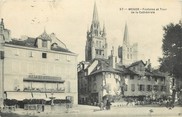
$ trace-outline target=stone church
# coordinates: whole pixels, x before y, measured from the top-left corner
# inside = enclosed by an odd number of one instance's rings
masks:
[[[87,36],[85,50],[85,61],[81,61],[77,66],[78,76],[78,103],[83,104],[96,105],[102,101],[108,99],[108,96],[117,97],[131,97],[137,100],[143,100],[149,97],[155,99],[162,97],[163,95],[167,95],[166,91],[167,92],[165,76],[151,68],[151,64],[149,59],[145,64],[142,60],[138,60],[138,47],[137,43],[132,44],[129,40],[128,27],[126,22],[125,26],[123,40],[123,45],[118,47],[118,56],[114,52],[114,47],[112,47],[110,55],[107,54],[108,49],[107,36],[105,25],[101,26],[99,21],[99,17],[96,4],[95,2],[93,12],[93,16],[90,28],[87,32]],[[121,58],[119,62],[117,62],[117,58]]]

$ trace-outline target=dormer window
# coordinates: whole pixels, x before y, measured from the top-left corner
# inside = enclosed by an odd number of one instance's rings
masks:
[[[42,47],[47,48],[47,41],[43,40],[42,41]]]

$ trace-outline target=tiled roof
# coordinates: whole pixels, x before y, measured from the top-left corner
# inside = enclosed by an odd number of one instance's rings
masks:
[[[35,38],[27,37],[29,38],[25,40],[11,39],[13,40],[5,43],[15,45],[22,46],[31,47],[35,48],[36,47],[35,44],[36,39]]]
[[[74,53],[72,52],[67,49],[57,46],[55,49],[55,47],[53,48],[50,49],[54,51],[59,51],[63,52]]]
[[[153,74],[154,77],[165,77],[163,74],[156,71],[154,71]]]
[[[121,72],[113,68],[109,65],[109,60],[108,59],[104,59],[98,58],[94,60],[98,60],[99,62],[95,69],[92,71],[90,75],[91,75],[103,72],[110,72],[115,73],[119,73]]]
[[[148,76],[153,76],[153,73],[146,70],[145,71],[145,75]]]
[[[22,46],[26,47],[37,48],[37,47],[35,43],[36,43],[36,39],[34,38],[29,37],[25,40],[12,39],[12,41],[6,42],[4,43],[15,45]],[[51,50],[56,51],[63,52],[72,53],[74,52],[72,52],[67,49],[60,47],[59,48],[59,44],[57,47],[52,47]]]
[[[114,69],[111,65],[110,67],[109,60],[107,59],[100,59],[96,58],[98,59],[94,59],[90,64],[87,68],[94,62],[94,60],[98,60],[98,63],[94,70],[89,74],[89,76],[92,75],[103,72],[109,72],[121,74],[126,75],[140,75],[138,76],[142,75],[138,72],[130,69],[128,68],[130,67],[126,67],[122,65],[116,67],[118,68]],[[145,70],[145,75],[148,76],[161,77],[165,77],[165,76],[158,72],[152,72]],[[144,64],[142,60],[140,61],[138,61],[132,64],[132,66],[137,65],[141,62]]]
[[[145,65],[143,61],[141,60],[139,61],[137,61],[128,66],[128,68],[131,67],[135,66],[142,62],[144,65]]]

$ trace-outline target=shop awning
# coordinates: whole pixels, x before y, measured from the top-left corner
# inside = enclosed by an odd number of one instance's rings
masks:
[[[65,99],[66,98],[64,94],[65,93],[56,93],[50,94],[52,93],[46,93],[47,97],[47,98],[51,99],[49,98],[54,97],[56,99]]]
[[[9,99],[23,100],[26,99],[32,99],[32,96],[30,92],[6,92],[6,98]]]
[[[66,99],[65,95],[63,94],[65,93],[54,93],[55,99]]]
[[[45,99],[46,97],[45,93],[33,92],[33,99]]]

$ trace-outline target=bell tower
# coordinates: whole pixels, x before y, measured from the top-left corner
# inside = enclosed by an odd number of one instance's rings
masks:
[[[126,22],[125,26],[123,40],[123,45],[121,46],[119,46],[118,51],[118,55],[120,59],[120,63],[124,65],[128,65],[136,61],[137,61],[137,57],[138,53],[137,50],[138,52],[138,45],[139,44],[135,43],[132,45],[131,45],[129,40],[128,27]]]
[[[95,58],[103,58],[107,59],[107,45],[106,32],[105,25],[104,23],[102,30],[101,28],[99,20],[97,8],[96,4],[95,2],[94,6],[92,22],[90,28],[91,29],[87,31],[87,39],[85,49],[85,61],[89,61],[94,59]]]

